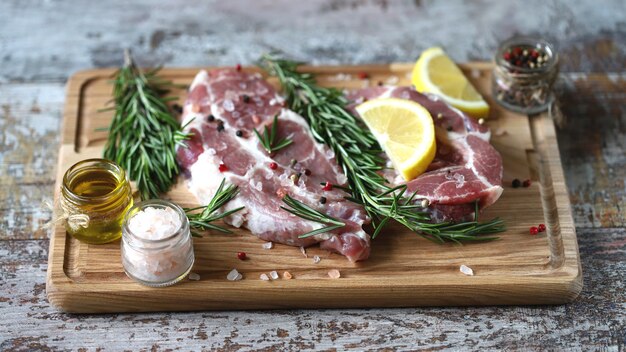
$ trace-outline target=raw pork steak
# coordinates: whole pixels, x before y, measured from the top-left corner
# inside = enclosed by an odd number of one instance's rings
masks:
[[[189,187],[202,205],[208,203],[224,177],[229,184],[239,185],[240,194],[225,206],[225,210],[246,206],[244,210],[224,219],[235,227],[245,226],[255,235],[265,240],[296,246],[308,246],[319,242],[321,247],[343,254],[351,261],[365,260],[370,252],[370,238],[361,226],[369,221],[363,208],[343,198],[349,194],[337,188],[325,191],[320,184],[327,182],[344,186],[347,180],[338,167],[332,151],[314,140],[304,118],[283,107],[282,99],[270,85],[257,74],[250,74],[233,70],[216,70],[209,73],[202,71],[194,78],[183,112],[183,124],[188,124],[185,131],[194,133],[185,148],[178,148],[177,158],[189,179]],[[320,228],[320,224],[300,218],[281,209],[282,199],[286,194],[312,207],[343,221],[346,226],[334,232],[301,239],[299,235]],[[287,137],[293,140],[292,144],[270,156],[262,147],[252,129],[261,130],[272,123],[274,116],[278,116],[278,140]]]
[[[457,221],[466,219],[475,212],[474,202],[478,201],[480,209],[492,204],[503,194],[502,182],[503,170],[501,156],[489,143],[490,133],[488,129],[460,111],[448,105],[437,96],[421,94],[409,87],[374,87],[355,91],[348,95],[349,100],[359,103],[367,99],[390,97],[412,100],[422,105],[430,112],[435,124],[437,144],[437,152],[435,158],[425,173],[407,183],[409,195],[417,190],[416,199],[428,199],[431,205],[429,208],[435,221]],[[392,170],[385,173],[385,178],[394,184],[406,183],[400,176]]]

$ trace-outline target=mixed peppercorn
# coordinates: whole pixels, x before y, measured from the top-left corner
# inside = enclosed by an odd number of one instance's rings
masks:
[[[503,59],[513,66],[521,68],[531,68],[529,69],[539,68],[545,65],[550,59],[548,55],[545,51],[529,46],[516,46],[509,49],[503,53]]]

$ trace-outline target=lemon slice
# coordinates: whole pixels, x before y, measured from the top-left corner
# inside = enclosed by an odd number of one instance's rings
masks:
[[[357,106],[356,110],[377,139],[391,160],[395,168],[407,181],[416,177],[425,171],[435,156],[436,146],[434,125],[430,113],[421,105],[413,101],[393,98],[381,98],[368,101]]]
[[[488,116],[489,112],[489,106],[468,80],[459,68],[446,54],[441,48],[437,47],[427,49],[423,52],[417,61],[413,69],[412,76],[412,82],[419,92],[423,92],[432,93],[441,96],[447,103],[476,118],[484,118]]]

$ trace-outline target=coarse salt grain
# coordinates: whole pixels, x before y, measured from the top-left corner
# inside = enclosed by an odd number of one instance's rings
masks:
[[[264,273],[260,275],[260,279],[264,281],[269,281],[270,279],[267,274]]]
[[[306,249],[305,248],[301,246],[300,249],[301,252],[305,258],[308,258],[308,256],[306,252]]]
[[[292,275],[287,271],[286,270],[283,274],[283,278],[287,280],[288,280],[292,279]]]
[[[509,133],[505,130],[501,128],[497,128],[494,132],[494,135],[497,136],[503,136],[508,134]]]
[[[154,240],[158,240],[166,238],[174,234],[180,228],[182,223],[180,217],[173,208],[161,208],[148,207],[136,213],[129,221],[129,228],[134,235],[143,239]]]
[[[279,276],[277,272],[278,271],[272,271],[268,274],[270,274],[271,279],[276,280],[280,277]]]
[[[320,262],[321,260],[321,258],[320,257],[316,255],[316,256],[313,257],[313,262],[316,264]]]
[[[188,279],[193,281],[197,281],[201,279],[200,278],[199,274],[195,273],[194,274],[193,272],[189,274]]]
[[[267,242],[262,245],[262,247],[265,249],[272,249],[273,247],[273,242]]]
[[[466,275],[471,276],[475,275],[474,274],[473,270],[469,267],[465,265],[461,265],[460,268],[460,272],[461,272]]]
[[[339,270],[335,269],[333,269],[328,272],[328,276],[332,279],[337,279],[341,277]]]
[[[242,277],[242,275],[236,270],[238,269],[233,269],[228,273],[227,278],[230,281],[236,281],[241,279]]]

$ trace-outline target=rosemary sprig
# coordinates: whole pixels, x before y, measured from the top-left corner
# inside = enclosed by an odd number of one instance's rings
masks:
[[[477,237],[483,234],[493,234],[504,230],[503,222],[497,218],[483,224],[476,221],[458,223],[432,223],[430,215],[422,210],[414,201],[415,193],[406,196],[406,186],[389,187],[385,179],[377,172],[383,169],[384,160],[380,156],[382,150],[372,133],[365,127],[346,108],[348,102],[339,89],[317,86],[314,76],[309,73],[298,72],[297,68],[300,63],[278,58],[272,55],[264,55],[260,61],[260,66],[270,74],[278,77],[290,108],[306,119],[316,140],[327,145],[335,152],[336,158],[348,180],[351,196],[347,199],[362,205],[371,218],[375,229],[372,237],[375,238],[386,224],[392,219],[423,236],[439,242],[450,241],[491,240],[495,237]],[[306,215],[300,211],[304,205],[296,200],[288,199],[286,203],[295,215]],[[320,214],[318,220],[310,219],[331,227],[333,218],[325,214]]]
[[[238,195],[239,191],[238,186],[230,185],[225,188],[225,179],[222,179],[219,187],[209,203],[205,206],[184,209],[189,220],[190,227],[193,229],[202,230],[213,230],[225,233],[233,233],[228,229],[211,223],[241,210],[245,207],[241,207],[227,211],[223,213],[217,213],[218,210],[225,204]],[[202,237],[201,235],[192,230],[192,234],[197,237]],[[198,212],[201,208],[202,212]]]
[[[288,195],[284,196],[283,201],[288,207],[281,206],[281,208],[293,214],[302,218],[323,224],[324,227],[308,232],[299,236],[299,238],[304,238],[313,236],[322,233],[326,233],[345,226],[345,223],[328,215],[318,211],[310,207],[305,204],[294,199]]]
[[[262,135],[255,129],[252,129],[256,135],[264,148],[269,155],[289,145],[294,141],[289,138],[284,138],[277,142],[275,140],[277,135],[278,121],[277,115],[275,115],[273,121],[272,125],[270,129],[266,126],[264,127],[264,131]]]
[[[172,115],[166,103],[176,98],[162,98],[171,82],[161,80],[157,75],[158,68],[144,73],[134,63],[129,51],[125,50],[125,65],[115,73],[113,85],[114,116],[109,128],[109,134],[104,151],[104,157],[117,163],[127,172],[130,179],[135,181],[142,199],[156,198],[162,193],[167,192],[175,181],[175,177],[180,171],[175,159],[177,146],[188,136],[183,133],[180,125]]]

